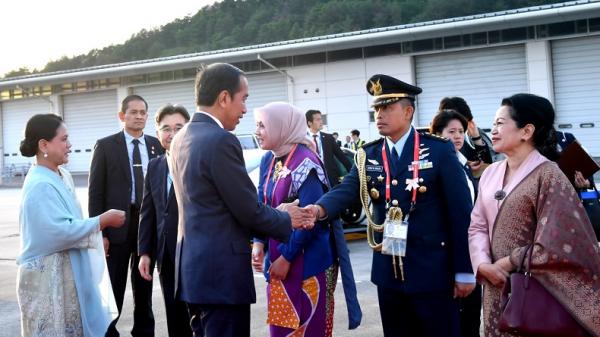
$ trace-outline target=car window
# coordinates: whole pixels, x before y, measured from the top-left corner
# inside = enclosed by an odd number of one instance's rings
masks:
[[[253,135],[248,134],[246,135],[237,135],[239,141],[243,150],[254,149],[258,149],[259,147]]]

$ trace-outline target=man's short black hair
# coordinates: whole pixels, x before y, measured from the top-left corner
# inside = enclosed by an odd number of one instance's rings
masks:
[[[356,129],[353,129],[353,131],[352,129],[350,133],[352,133],[350,134],[358,137],[360,136],[360,131]]]
[[[224,63],[214,63],[207,66],[202,66],[200,71],[196,77],[195,83],[196,105],[199,106],[212,106],[216,101],[219,94],[225,90],[233,97],[240,89],[240,80],[242,76],[245,76],[244,72],[238,68],[230,64]]]
[[[128,107],[129,102],[134,101],[141,101],[145,104],[146,110],[147,111],[148,109],[148,105],[144,98],[138,95],[132,94],[133,95],[129,95],[122,101],[121,108],[121,112],[125,113]]]
[[[313,116],[317,114],[323,114],[318,110],[311,110],[313,109],[309,110],[305,113],[306,118],[306,122],[312,122],[313,120]]]
[[[440,102],[439,106],[438,111],[447,110],[454,110],[461,114],[469,122],[473,120],[473,116],[471,112],[470,108],[466,102],[462,97],[444,97]]]
[[[157,127],[165,117],[169,115],[180,114],[185,120],[187,123],[190,119],[190,116],[187,110],[184,106],[178,104],[172,105],[174,104],[167,104],[159,109],[156,114],[155,118],[155,122]]]

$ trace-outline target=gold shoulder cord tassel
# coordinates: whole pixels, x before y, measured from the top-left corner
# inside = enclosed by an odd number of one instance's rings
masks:
[[[357,153],[356,160],[355,159],[358,172],[360,187],[360,199],[367,218],[367,242],[372,249],[376,251],[381,251],[382,247],[382,243],[375,243],[374,232],[383,232],[384,228],[384,225],[375,223],[373,219],[372,214],[369,208],[369,193],[367,185],[366,165],[365,167],[366,159],[366,154],[364,149],[360,148]],[[388,214],[390,219],[401,221],[402,219],[402,210],[398,207],[394,206],[389,208]],[[399,257],[399,267],[401,274],[401,280],[404,281],[403,263],[401,257]],[[397,278],[397,272],[395,255],[392,255],[392,259],[395,278]]]

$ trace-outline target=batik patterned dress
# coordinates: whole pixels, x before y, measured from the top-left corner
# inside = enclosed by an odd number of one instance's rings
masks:
[[[590,223],[574,189],[556,164],[545,159],[535,150],[521,165],[509,186],[505,187],[506,196],[501,200],[494,199],[494,194],[502,189],[502,181],[506,167],[506,162],[495,163],[486,170],[480,182],[480,193],[472,215],[470,233],[470,246],[474,270],[482,263],[492,263],[508,255],[513,265],[519,264],[529,245],[533,244],[532,263],[530,267],[532,274],[592,336],[600,336],[600,259],[599,249]],[[500,300],[502,289],[488,285],[484,287],[483,304],[483,321],[486,336],[516,336],[499,331],[498,325],[502,311]]]
[[[309,336],[320,337],[332,335],[334,307],[333,295],[337,281],[338,267],[333,262],[329,225],[317,223],[312,230],[295,230],[287,244],[268,238],[268,255],[265,273],[269,282],[267,287],[268,309],[267,322],[270,326],[270,333],[272,337],[289,336]],[[273,207],[296,199],[300,199],[300,206],[315,202],[323,193],[328,183],[321,162],[315,154],[303,145],[298,145],[284,158],[275,158],[269,152],[263,161],[259,191],[262,200]],[[282,255],[291,263],[290,269],[284,281],[269,280],[267,267]]]

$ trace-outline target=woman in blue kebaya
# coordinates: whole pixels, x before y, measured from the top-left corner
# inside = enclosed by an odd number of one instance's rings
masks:
[[[95,337],[104,336],[107,327],[117,313],[111,286],[108,276],[100,231],[105,227],[120,227],[125,219],[124,211],[110,210],[96,217],[84,219],[74,191],[73,181],[67,170],[60,166],[68,162],[71,145],[68,138],[67,128],[59,116],[51,114],[34,115],[26,124],[25,137],[19,149],[24,157],[36,157],[36,164],[31,167],[24,182],[21,201],[20,214],[21,249],[18,259],[17,293],[21,315],[21,336],[72,336]]]

